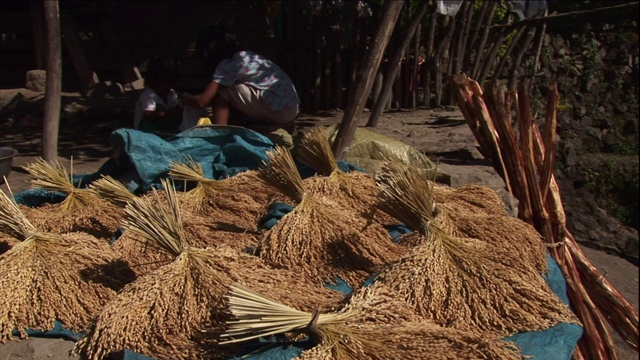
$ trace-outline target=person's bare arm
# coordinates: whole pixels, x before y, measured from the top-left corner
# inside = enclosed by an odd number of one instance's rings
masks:
[[[201,109],[209,106],[216,95],[217,95],[220,85],[212,80],[204,90],[201,94],[193,96],[182,97],[181,100],[182,104],[195,108]]]

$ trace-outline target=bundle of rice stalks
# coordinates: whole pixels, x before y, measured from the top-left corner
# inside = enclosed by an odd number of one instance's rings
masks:
[[[452,210],[455,208],[455,214],[498,216],[508,216],[505,210],[505,206],[504,202],[496,192],[488,187],[480,185],[466,185],[459,188],[448,191],[442,191],[443,187],[436,187],[434,194],[435,202],[447,204]]]
[[[480,216],[457,214],[448,208],[448,204],[443,204],[441,208],[446,210],[437,218],[451,217],[453,224],[453,230],[450,234],[456,237],[477,239],[491,244],[503,249],[507,249],[516,260],[516,262],[524,266],[532,266],[541,274],[548,273],[547,249],[541,236],[533,226],[519,219],[506,216]],[[436,220],[436,226],[440,221]]]
[[[158,191],[154,192],[155,201],[145,198],[136,199],[126,207],[123,221],[126,230],[153,242],[172,257],[172,261],[140,277],[120,291],[117,297],[108,304],[100,315],[93,329],[77,343],[74,351],[85,355],[87,359],[101,359],[111,353],[127,349],[158,359],[195,359],[227,356],[215,344],[216,329],[221,329],[228,316],[225,297],[231,283],[237,281],[255,286],[271,294],[283,284],[291,285],[291,290],[278,296],[287,303],[303,301],[307,308],[320,308],[340,302],[341,296],[330,290],[316,287],[308,280],[297,274],[269,268],[256,257],[238,252],[227,247],[200,249],[189,244],[183,226],[177,198],[174,189],[163,181],[164,199],[160,200]]]
[[[398,258],[405,249],[392,241],[387,231],[380,225],[363,218],[325,197],[307,193],[289,150],[276,146],[275,150],[267,153],[270,161],[269,165],[263,164],[261,171],[264,181],[288,196],[297,204],[294,209],[279,220],[276,225],[266,232],[256,248],[256,253],[269,264],[306,273],[321,284],[334,281],[336,277],[343,279],[352,287],[357,286],[371,274]]]
[[[438,209],[434,207],[432,199],[416,172],[410,169],[386,177],[383,184],[382,207],[398,216],[403,217],[402,221],[414,230],[413,237],[423,237],[419,244],[407,255],[381,272],[377,279],[394,289],[421,315],[439,325],[467,331],[489,333],[499,336],[506,336],[522,331],[534,331],[546,329],[560,322],[579,323],[576,317],[562,301],[552,292],[533,266],[515,266],[522,260],[499,247],[479,240],[457,238],[445,233],[434,224]]]
[[[256,172],[252,171],[247,174],[241,173],[223,180],[206,179],[202,166],[191,158],[185,163],[172,163],[170,168],[169,175],[172,179],[197,184],[185,195],[189,199],[186,203],[190,212],[227,218],[228,223],[250,228],[255,228],[260,217],[265,214],[275,192],[271,188],[266,186],[256,178]]]
[[[21,210],[36,227],[45,231],[57,233],[82,232],[104,239],[109,239],[117,229],[120,214],[115,207],[99,198],[87,189],[76,188],[73,183],[71,175],[59,161],[49,162],[39,158],[34,162],[23,167],[33,177],[31,181],[33,188],[59,192],[66,195],[65,201],[58,204],[46,204],[33,208],[21,205]]]
[[[105,242],[83,233],[70,233],[62,235],[40,232],[20,211],[19,206],[2,191],[0,191],[0,231],[21,242],[0,256],[0,296],[3,304],[0,308],[0,343],[12,339],[12,330],[17,329],[21,337],[27,337],[25,329],[48,331],[54,328],[54,323],[57,319],[69,330],[79,332],[88,329],[103,307],[129,279],[121,261]]]
[[[184,214],[184,207],[180,204],[185,235],[190,244],[199,247],[205,247],[213,245],[227,244],[240,251],[257,243],[257,233],[253,233],[242,228],[218,226],[214,223],[218,218],[215,213],[211,215],[212,219],[188,212]],[[149,240],[131,231],[125,231],[113,244],[113,248],[125,260],[129,263],[131,268],[138,276],[155,269],[172,261],[173,257],[159,246],[156,241]],[[110,177],[104,177],[93,182],[90,190],[122,209],[138,197],[126,189],[121,183]],[[153,192],[142,197],[161,208],[166,208],[166,199],[156,196]],[[188,202],[189,198],[182,198],[186,200],[179,203]],[[180,198],[181,192],[175,195]],[[167,186],[173,186],[168,181]]]
[[[402,306],[390,296],[379,296],[378,290],[366,289],[350,299],[349,303],[338,312],[321,314],[317,312],[308,313],[283,305],[244,286],[234,285],[229,295],[229,307],[235,317],[227,322],[227,332],[221,336],[229,343],[239,342],[267,335],[291,332],[307,332],[317,345],[311,349],[303,352],[298,359],[335,359],[339,360],[374,359],[416,359],[426,357],[440,359],[523,359],[517,348],[513,345],[489,336],[479,336],[453,329],[446,329],[430,323],[412,321],[405,318],[397,318],[387,322],[371,314],[370,309],[375,310],[374,314],[392,313]]]
[[[296,158],[304,164],[319,172],[323,176],[315,176],[308,178],[303,181],[305,188],[311,193],[330,198],[341,205],[352,209],[361,214],[370,216],[374,215],[377,221],[384,224],[393,224],[398,222],[386,214],[378,211],[376,206],[379,190],[373,177],[368,174],[356,171],[346,173],[340,170],[334,156],[328,139],[322,127],[315,127],[305,134],[296,147]]]
[[[380,176],[380,185],[385,191],[381,196],[385,199],[380,205],[384,210],[402,217],[408,217],[406,206],[410,204],[412,211],[420,219],[411,219],[412,223],[406,225],[413,229],[428,229],[432,225],[442,230],[448,235],[459,238],[473,238],[496,246],[501,262],[524,271],[534,268],[541,274],[546,273],[548,267],[546,255],[547,251],[538,232],[533,227],[519,219],[508,217],[501,206],[502,202],[497,194],[489,188],[478,186],[467,186],[462,188],[449,190],[430,181],[413,168],[404,169],[389,163]],[[428,238],[423,235],[424,231],[402,236],[402,243],[408,246],[416,246],[421,244]],[[408,188],[412,188],[413,194],[406,194]],[[409,197],[409,201],[403,201],[404,197]],[[502,212],[503,215],[490,215]],[[444,204],[439,201],[449,201]],[[486,205],[482,200],[487,199]],[[419,207],[421,203],[426,206]]]

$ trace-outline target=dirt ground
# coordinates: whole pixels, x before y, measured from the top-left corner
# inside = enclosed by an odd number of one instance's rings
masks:
[[[503,187],[501,180],[477,150],[475,140],[457,109],[441,109],[386,113],[381,119],[377,132],[409,144],[424,152],[432,159],[441,159],[440,168],[446,173],[453,174],[453,186],[469,183],[480,183],[495,188]],[[73,157],[73,172],[77,174],[94,172],[112,155],[108,135],[115,129],[126,124],[126,118],[129,114],[125,112],[121,119],[117,116],[102,118],[84,118],[80,121],[63,121],[60,132],[59,152],[61,161],[69,168]],[[29,177],[21,166],[33,161],[40,154],[41,120],[32,116],[28,118],[14,119],[0,118],[0,146],[16,148],[20,154],[14,158],[13,169],[7,179],[8,184],[14,193],[30,188]],[[585,247],[581,248],[595,266],[638,311],[638,267],[622,258]],[[0,346],[0,360],[32,359],[63,359],[72,358],[67,354],[74,343],[63,339],[30,338],[26,340],[11,342]],[[299,126],[327,125],[339,121],[342,115],[339,111],[324,114],[301,116],[298,121]],[[637,359],[639,354],[616,339],[621,360]],[[365,122],[368,112],[361,117],[361,122]],[[73,103],[73,99],[66,99],[66,104]],[[7,190],[6,183],[1,188]]]

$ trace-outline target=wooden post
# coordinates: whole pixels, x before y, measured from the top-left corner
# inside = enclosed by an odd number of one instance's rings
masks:
[[[99,82],[98,76],[92,69],[87,60],[76,32],[70,13],[63,13],[60,21],[63,38],[67,51],[75,69],[81,84],[84,89],[87,89],[93,86]]]
[[[62,70],[61,57],[61,42],[59,9],[57,0],[43,1],[44,11],[46,47],[45,59],[46,67],[46,79],[44,109],[42,146],[43,160],[52,161],[57,160],[58,152],[58,143],[59,123],[61,103],[61,74]]]
[[[35,48],[36,66],[37,69],[45,69],[44,52],[44,34],[43,23],[43,7],[42,2],[38,1],[30,0],[29,3],[31,16],[33,27],[34,44]]]
[[[427,38],[427,46],[425,52],[425,62],[426,62],[424,74],[425,77],[423,81],[423,102],[425,106],[429,107],[431,104],[431,69],[433,65],[434,61],[433,60],[435,32],[438,16],[437,6],[435,4],[431,4],[432,8],[431,15],[429,19],[430,23]]]
[[[356,83],[354,91],[350,93],[348,103],[332,148],[336,159],[340,160],[344,160],[354,136],[357,123],[354,115],[359,114],[363,111],[367,97],[371,91],[374,75],[377,71],[385,49],[402,8],[403,1],[391,0],[384,3],[382,21],[376,34],[358,75],[359,80]]]
[[[366,126],[371,127],[377,127],[379,122],[379,118],[383,111],[391,92],[393,84],[393,79],[395,79],[399,69],[400,69],[402,57],[409,46],[414,35],[424,16],[429,5],[427,1],[420,2],[419,8],[411,19],[404,38],[393,51],[392,56],[388,64],[387,70],[384,76],[382,91],[374,105],[367,123]]]

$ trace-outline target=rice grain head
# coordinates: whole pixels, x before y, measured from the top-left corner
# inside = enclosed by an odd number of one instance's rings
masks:
[[[417,233],[406,236],[404,240],[410,239],[414,247],[410,253],[381,272],[377,279],[397,291],[419,314],[441,326],[474,332],[481,332],[504,336],[521,331],[533,331],[545,329],[561,322],[578,323],[577,319],[565,304],[553,293],[533,266],[517,265],[523,261],[512,250],[475,239],[454,237],[456,225],[443,209],[435,205],[429,190],[411,168],[406,171],[391,171],[381,178],[382,196],[382,207],[395,214]]]
[[[327,289],[319,289],[311,282],[298,274],[270,268],[257,258],[224,246],[200,249],[189,243],[182,225],[180,209],[175,192],[172,187],[163,184],[165,201],[160,200],[160,191],[155,191],[151,194],[155,201],[143,198],[137,199],[126,207],[124,222],[127,231],[149,241],[156,241],[158,247],[174,258],[171,262],[143,275],[120,291],[116,299],[110,302],[100,316],[91,332],[78,343],[74,350],[89,359],[99,359],[111,353],[127,349],[152,357],[162,359],[227,358],[226,350],[217,346],[215,336],[230,315],[226,312],[225,296],[231,283],[236,281],[248,283],[272,294],[279,283],[295,284],[300,288],[278,297],[286,301],[305,301],[309,307],[318,308],[337,301],[336,294]]]
[[[410,253],[380,273],[376,280],[386,284],[399,293],[406,302],[415,309],[417,313],[441,326],[454,328],[475,333],[487,333],[499,336],[508,336],[518,332],[543,330],[562,322],[580,324],[568,307],[552,292],[539,274],[533,268],[526,271],[505,264],[495,246],[473,239],[464,239],[454,238],[435,228],[431,228],[428,239],[412,249]]]
[[[265,166],[261,169],[265,181],[284,193],[297,203],[293,210],[278,221],[274,227],[267,231],[256,248],[256,253],[270,265],[302,271],[322,285],[327,282],[333,282],[336,277],[340,277],[352,286],[357,286],[371,274],[401,255],[404,249],[393,242],[385,229],[378,224],[371,223],[337,204],[325,199],[307,193],[290,153],[287,149],[278,148],[267,154],[270,159],[270,166]]]
[[[330,198],[344,206],[352,209],[363,216],[375,216],[376,221],[384,224],[395,223],[394,219],[383,212],[377,211],[377,197],[379,190],[373,177],[369,174],[353,171],[346,173],[340,170],[332,151],[331,146],[323,128],[318,126],[306,133],[295,148],[297,160],[319,172],[322,176],[314,176],[303,180],[305,188],[310,193]]]
[[[263,191],[268,188],[255,181],[252,190],[247,187],[247,175],[235,178],[241,174],[222,180],[217,180],[206,178],[201,165],[192,158],[188,158],[187,163],[172,163],[169,176],[178,181],[196,183],[197,185],[186,193],[182,206],[185,214],[189,213],[200,217],[205,216],[237,226],[248,228],[254,231],[260,218],[266,213],[269,204],[264,203],[257,191]]]
[[[38,232],[19,211],[17,205],[4,192],[0,191],[0,228],[5,232],[12,232],[15,238],[22,241],[0,256],[0,296],[4,304],[0,309],[0,343],[12,339],[13,329],[17,330],[22,338],[27,336],[25,329],[32,329],[47,331],[52,329],[56,320],[62,322],[65,328],[77,332],[86,330],[104,306],[124,284],[125,280],[116,276],[116,271],[112,271],[119,263],[119,259],[106,243],[86,234],[76,233],[62,235]],[[14,214],[10,219],[4,214]]]

